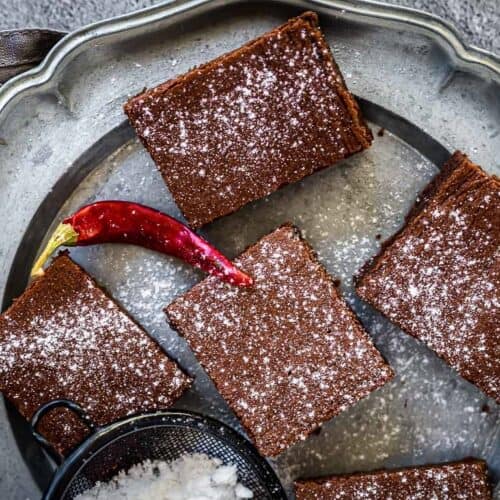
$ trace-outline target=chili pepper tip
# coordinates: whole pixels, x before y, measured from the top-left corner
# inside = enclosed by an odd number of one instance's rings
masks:
[[[237,284],[244,287],[249,287],[254,285],[254,279],[250,276],[242,271],[241,270],[238,278],[240,278],[238,280],[234,280],[235,284]]]
[[[59,247],[65,245],[67,246],[76,244],[78,238],[78,234],[70,224],[64,223],[59,224],[49,240],[46,246],[36,261],[32,269],[30,274],[32,278],[38,277],[44,274],[43,266],[53,252]]]

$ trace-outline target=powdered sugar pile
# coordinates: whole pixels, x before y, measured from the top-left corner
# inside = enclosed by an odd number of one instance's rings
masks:
[[[75,500],[232,500],[253,498],[253,493],[239,482],[237,476],[237,470],[235,465],[223,465],[219,459],[209,457],[203,454],[194,454],[183,456],[173,462],[157,461],[148,461],[135,465],[128,472],[122,471],[107,483],[98,483],[91,489],[84,493],[77,496]]]

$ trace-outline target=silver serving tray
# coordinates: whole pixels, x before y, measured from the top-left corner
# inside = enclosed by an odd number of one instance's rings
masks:
[[[500,478],[500,415],[498,406],[440,361],[433,353],[389,323],[354,296],[351,276],[379,248],[378,234],[385,238],[399,227],[417,192],[427,183],[450,152],[459,147],[489,171],[498,173],[500,146],[500,61],[493,55],[464,45],[451,27],[435,17],[414,11],[371,2],[330,0],[295,0],[271,2],[197,0],[172,2],[81,29],[60,41],[40,66],[10,81],[0,89],[0,295],[5,309],[25,288],[31,264],[48,232],[61,217],[86,202],[106,198],[131,199],[151,205],[181,217],[152,162],[124,120],[122,106],[127,97],[238,46],[305,9],[315,10],[351,90],[361,98],[362,106],[376,136],[372,149],[282,190],[208,226],[203,233],[231,257],[287,219],[301,227],[330,273],[342,279],[342,290],[397,373],[396,380],[323,426],[323,430],[272,461],[287,489],[293,478],[446,461],[473,455],[487,460],[495,482]],[[134,247],[102,246],[73,250],[71,255],[109,290],[187,371],[197,377],[194,386],[175,406],[204,412],[242,430],[184,342],[167,325],[161,308],[200,279],[200,275],[176,260]],[[20,494],[38,494],[23,463],[23,458],[40,488],[45,486],[53,469],[30,438],[24,422],[9,405],[0,407],[2,452],[10,457]],[[387,129],[382,137],[376,135],[381,126]]]

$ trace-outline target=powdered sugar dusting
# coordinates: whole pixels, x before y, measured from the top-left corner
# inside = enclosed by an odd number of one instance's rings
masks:
[[[227,286],[209,277],[167,308],[170,320],[186,339],[224,397],[242,421],[263,453],[274,455],[308,434],[321,422],[344,410],[391,378],[391,370],[384,362],[339,296],[331,280],[290,226],[283,226],[241,255],[236,262],[255,279],[255,288],[245,290]]]
[[[319,41],[314,27],[300,19],[291,22],[284,28],[262,38],[233,55],[192,71],[175,82],[162,85],[131,100],[125,107],[131,121],[159,167],[177,203],[190,223],[197,226],[235,210],[249,201],[260,198],[278,189],[281,185],[296,181],[320,168],[327,166],[365,147],[353,131],[354,120],[338,93],[338,86],[343,86],[340,74],[331,62],[327,45]]]
[[[500,320],[500,303],[498,293],[500,286],[500,237],[497,228],[500,217],[500,184],[485,174],[468,172],[465,166],[453,173],[420,213],[406,228],[362,281],[359,293],[405,330],[427,344],[466,378],[476,383],[489,395],[500,401],[500,352],[496,334]],[[472,181],[467,176],[473,175]]]
[[[455,460],[472,455],[486,459],[494,481],[498,478],[498,446],[500,435],[498,407],[481,392],[463,379],[421,343],[405,334],[359,299],[353,291],[351,277],[368,258],[376,253],[381,242],[397,230],[417,194],[437,171],[436,167],[387,131],[383,137],[377,137],[371,148],[361,155],[356,155],[334,168],[324,170],[306,178],[207,226],[204,236],[231,258],[287,220],[295,222],[320,255],[319,259],[332,276],[342,278],[342,294],[355,309],[380,350],[396,372],[394,380],[323,425],[320,433],[296,444],[278,457],[277,466],[282,483],[287,487],[295,478]],[[71,254],[117,298],[140,322],[197,380],[176,405],[210,415],[239,429],[238,422],[202,369],[184,340],[167,326],[161,309],[200,280],[190,267],[177,260],[131,246],[103,245],[71,249]],[[119,151],[118,156],[107,159],[69,200],[58,220],[87,202],[116,197],[142,202],[180,218],[178,210],[144,148],[134,143]]]
[[[458,463],[414,468],[392,471],[378,471],[373,473],[357,474],[349,476],[339,476],[319,481],[310,481],[298,482],[296,486],[297,500],[387,500],[406,500],[410,498],[414,500],[475,500],[491,498],[485,467],[482,462],[470,460]]]
[[[82,272],[65,256],[58,258],[44,276],[0,318],[0,377],[3,391],[28,418],[42,403],[61,398],[69,399],[82,405],[97,423],[103,424],[132,413],[170,406],[188,384],[188,379],[175,364],[164,354],[156,343],[138,326]],[[64,430],[50,427],[48,417],[45,430],[60,448],[75,440],[75,429],[67,424]]]

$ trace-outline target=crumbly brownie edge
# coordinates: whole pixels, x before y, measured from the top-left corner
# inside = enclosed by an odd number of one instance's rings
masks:
[[[304,14],[314,14],[314,19],[311,18],[309,24],[314,39],[320,48],[322,54],[335,70],[339,78],[334,79],[335,83],[334,89],[341,99],[348,113],[351,117],[353,121],[352,131],[362,146],[360,150],[366,149],[370,147],[373,141],[373,135],[370,129],[367,125],[362,115],[359,105],[353,95],[348,89],[341,71],[333,56],[330,46],[326,41],[322,32],[318,25],[318,18],[315,13],[309,12]]]
[[[395,374],[392,368],[376,347],[371,337],[352,308],[344,299],[340,293],[339,288],[335,281],[335,278],[329,274],[325,267],[319,261],[317,253],[308,241],[303,237],[299,228],[293,224],[289,223],[284,223],[279,228],[284,227],[288,227],[292,228],[297,236],[307,249],[310,259],[319,263],[321,271],[325,280],[330,282],[338,300],[345,306],[353,323],[355,323],[364,334],[369,343],[374,347],[386,366],[390,369],[390,376],[385,381],[383,385],[392,379]]]

